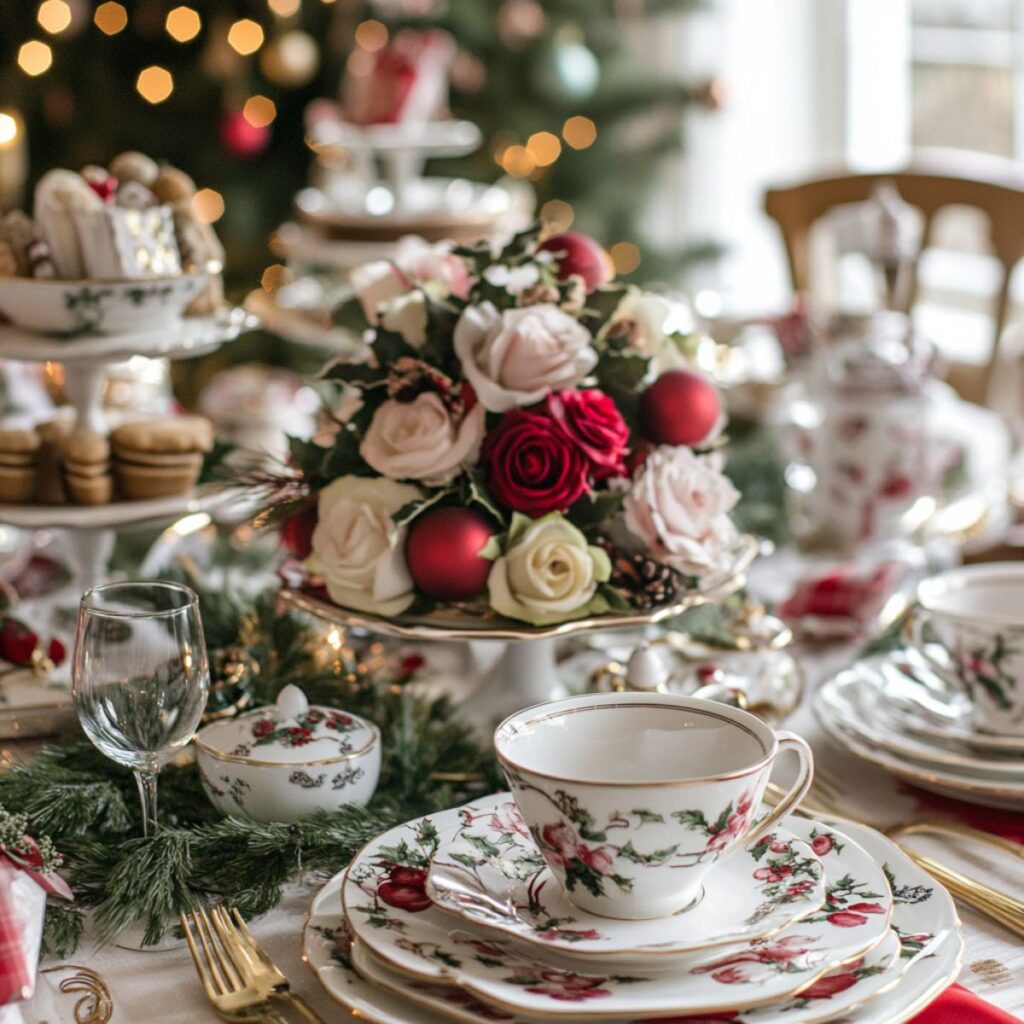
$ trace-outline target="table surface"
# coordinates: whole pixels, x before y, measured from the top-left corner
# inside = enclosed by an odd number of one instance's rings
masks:
[[[108,980],[115,1002],[114,1022],[157,1020],[169,1024],[218,1020],[202,995],[187,948],[142,953],[113,948],[94,950],[85,946],[72,958],[100,972]],[[826,741],[809,708],[808,697],[816,685],[850,661],[853,648],[832,648],[824,652],[807,653],[803,658],[809,681],[803,704],[786,722],[786,726],[806,737],[831,776],[849,780],[855,802],[846,809],[851,817],[866,817],[871,823],[885,825],[912,817],[917,804],[913,791],[900,788],[885,773],[842,752]],[[961,983],[1010,1013],[1024,1017],[1024,942],[966,908],[961,908],[967,946]],[[301,957],[301,929],[308,906],[322,880],[311,878],[291,886],[281,907],[253,923],[253,931],[296,988],[309,999],[327,1022],[350,1019],[349,1012],[329,999]],[[970,850],[953,851],[946,845],[936,851],[949,863],[960,863],[1004,890],[1020,895],[1020,861],[992,862],[993,853],[986,850],[980,860],[970,860]]]

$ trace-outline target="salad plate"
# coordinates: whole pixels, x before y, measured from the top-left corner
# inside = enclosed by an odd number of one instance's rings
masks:
[[[456,832],[442,839],[430,865],[425,891],[438,907],[464,919],[465,923],[498,936],[508,936],[566,956],[597,957],[642,964],[650,958],[677,956],[770,935],[822,907],[825,897],[824,872],[812,846],[780,828],[748,849],[740,848],[729,854],[705,878],[703,895],[692,907],[669,917],[644,920],[617,920],[588,913],[573,906],[539,851],[513,799],[507,796],[494,806],[479,809],[463,808]]]
[[[458,830],[464,812],[458,808],[399,826],[370,842],[353,858],[342,888],[342,910],[355,937],[390,968],[415,980],[454,986],[507,1013],[566,1019],[578,1017],[579,1001],[574,992],[594,989],[586,1016],[658,1018],[677,1015],[680,1004],[693,1013],[727,1012],[738,1003],[749,1008],[776,1002],[806,988],[833,969],[863,956],[886,938],[892,911],[892,897],[883,869],[855,842],[828,826],[793,819],[787,828],[818,851],[828,884],[822,909],[768,937],[704,951],[671,963],[671,971],[616,970],[581,972],[577,961],[523,950],[514,940],[469,929],[453,929],[451,915],[435,907],[426,892],[427,867],[446,836]],[[498,796],[474,804],[475,810],[500,806],[508,797]]]
[[[851,964],[823,976],[816,985],[793,998],[754,1010],[735,1008],[721,1015],[732,1024],[816,1024],[841,1017],[845,1024],[903,1024],[926,1006],[959,974],[963,949],[955,910],[949,894],[912,863],[893,843],[870,828],[844,822],[844,829],[885,869],[894,893],[892,928],[900,938],[899,963],[875,972],[883,962],[885,943],[881,943],[858,965]],[[454,1019],[485,1024],[496,1020],[514,1024],[522,1018],[482,1003],[458,989],[411,979],[368,959],[369,954],[355,946],[339,907],[344,871],[330,880],[313,899],[303,933],[304,958],[330,996],[362,1019],[378,1024],[437,1024]],[[368,973],[365,978],[355,971],[352,957]],[[629,1024],[642,1024],[642,1018],[628,1017]]]

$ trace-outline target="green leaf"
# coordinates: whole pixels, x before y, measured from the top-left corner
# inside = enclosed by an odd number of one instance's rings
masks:
[[[360,337],[373,326],[366,319],[361,302],[356,297],[337,306],[332,310],[331,319],[334,326],[350,331]]]
[[[581,321],[588,330],[596,336],[611,318],[631,288],[624,285],[609,285],[598,288],[587,296],[586,305],[581,316]]]
[[[466,833],[464,837],[472,846],[488,857],[498,858],[501,852],[499,848],[484,837]]]
[[[399,359],[405,357],[419,359],[419,354],[416,349],[409,345],[399,333],[377,327],[372,345],[372,349],[379,367],[386,371],[390,370]]]
[[[707,820],[703,812],[698,810],[685,810],[673,812],[669,815],[677,820],[688,829],[707,831],[709,828]]]
[[[621,511],[626,495],[626,491],[614,490],[589,492],[579,499],[568,509],[566,516],[575,526],[584,531],[603,525]]]
[[[475,868],[486,862],[482,860],[460,852],[452,852],[450,855],[451,859],[466,867]]]
[[[643,824],[650,823],[657,823],[661,824],[665,823],[664,817],[659,813],[644,809],[633,809],[630,813],[638,817]]]

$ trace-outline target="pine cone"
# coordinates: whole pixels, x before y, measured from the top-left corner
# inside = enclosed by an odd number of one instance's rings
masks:
[[[625,593],[630,603],[640,610],[647,611],[670,603],[675,600],[685,588],[685,578],[674,569],[642,554],[630,555],[615,548],[606,541],[599,541],[611,558],[612,566],[611,585]]]

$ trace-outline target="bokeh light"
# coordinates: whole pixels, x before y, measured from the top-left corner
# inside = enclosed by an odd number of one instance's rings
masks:
[[[194,39],[200,32],[202,24],[199,12],[187,6],[178,6],[168,12],[165,23],[166,32],[177,42],[184,43]]]
[[[359,24],[355,33],[355,40],[358,45],[369,52],[374,52],[384,47],[388,41],[388,30],[384,24],[374,19],[368,19]]]
[[[98,7],[94,15],[94,22],[99,29],[107,35],[115,35],[124,30],[128,22],[128,16],[126,8],[122,4],[109,0]]]
[[[262,45],[264,41],[264,31],[258,23],[250,19],[240,19],[233,23],[228,33],[227,40],[232,49],[241,55],[246,56],[255,53]]]
[[[198,219],[204,223],[211,224],[217,221],[223,216],[225,208],[224,200],[221,194],[210,188],[203,188],[196,192],[191,201],[193,211]]]
[[[37,20],[40,26],[46,31],[52,34],[58,34],[64,31],[72,24],[72,11],[70,5],[64,0],[45,0],[38,9]]]
[[[171,73],[166,69],[155,64],[144,69],[140,72],[136,81],[136,88],[140,95],[148,102],[155,105],[163,102],[173,93],[174,83]]]
[[[254,127],[263,128],[272,123],[276,116],[276,106],[272,100],[262,95],[256,95],[249,98],[244,105],[242,113],[245,119]]]
[[[542,131],[531,135],[527,143],[527,148],[536,165],[541,167],[548,166],[555,162],[561,153],[561,144],[557,137],[550,132]]]
[[[566,231],[571,227],[575,214],[573,207],[566,201],[559,199],[551,199],[541,207],[540,216],[546,228],[553,232],[558,233]]]
[[[581,115],[576,115],[567,119],[563,126],[562,135],[566,143],[574,149],[579,150],[587,148],[593,144],[597,136],[597,129],[595,124],[591,119]]]
[[[609,253],[616,273],[624,275],[634,272],[639,266],[641,262],[641,252],[635,244],[625,241],[614,244],[610,249]]]
[[[18,65],[25,73],[33,77],[43,74],[51,67],[53,58],[51,46],[35,39],[22,44],[18,52]]]

